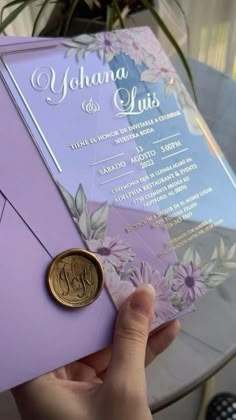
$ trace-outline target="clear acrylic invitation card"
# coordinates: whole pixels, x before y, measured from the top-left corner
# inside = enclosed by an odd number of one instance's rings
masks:
[[[234,232],[236,225],[236,181],[232,171],[172,65],[152,32],[147,27],[89,35],[81,35],[72,39],[42,40],[32,45],[28,40],[23,46],[1,54],[1,71],[6,85],[37,147],[65,201],[85,247],[98,257],[103,267],[106,287],[116,307],[138,286],[144,283],[151,283],[156,291],[155,316],[153,328],[190,310],[196,299],[206,294],[207,290],[222,283],[236,267]]]

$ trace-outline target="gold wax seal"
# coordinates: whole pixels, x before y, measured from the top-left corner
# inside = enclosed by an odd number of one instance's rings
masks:
[[[65,306],[79,308],[89,305],[99,296],[103,286],[103,269],[98,259],[90,252],[80,249],[71,249],[60,254],[53,260],[49,268],[48,275],[48,282],[49,288],[53,296],[57,301]]]

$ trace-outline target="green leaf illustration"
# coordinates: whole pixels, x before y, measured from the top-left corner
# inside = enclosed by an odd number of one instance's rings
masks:
[[[108,63],[109,62],[114,58],[115,54],[113,53],[106,53],[106,55],[104,55],[105,61]]]
[[[192,261],[193,263],[194,257],[194,253],[192,247],[189,247],[186,251],[183,257],[183,263],[186,264],[187,264]]]
[[[63,185],[61,185],[58,181],[58,185],[63,196],[73,216],[76,217],[78,216],[75,206],[74,200],[72,196]]]
[[[220,238],[219,253],[219,257],[222,259],[225,255],[225,247],[224,242],[222,238]]]
[[[84,58],[86,58],[90,53],[90,51],[88,50],[84,50]]]
[[[176,293],[175,293],[171,299],[171,301],[172,305],[178,308],[179,309],[182,302],[182,298],[180,294]]]
[[[69,58],[70,57],[75,53],[76,49],[72,47],[68,49],[66,53],[66,57]]]
[[[101,60],[105,61],[105,54],[103,50],[101,49],[100,48],[97,52],[97,53]]]
[[[120,272],[118,273],[121,279],[122,280],[126,280],[126,279],[128,280],[130,276],[135,270],[135,268],[130,268],[128,269],[124,272]]]
[[[80,44],[84,44],[82,45],[86,46],[92,43],[96,40],[96,37],[94,35],[86,34],[81,34],[83,35],[79,35],[75,37],[73,37],[73,39],[78,45],[78,43]]]
[[[218,257],[218,251],[217,247],[215,247],[213,253],[211,257],[211,261],[213,261],[217,259]]]
[[[222,283],[227,279],[228,275],[228,273],[222,273],[212,272],[208,277],[205,283],[207,286],[211,288],[219,286]]]
[[[97,230],[98,229],[102,226],[107,225],[108,214],[109,212],[109,207],[107,202],[105,202],[97,209],[94,212],[91,216],[91,226],[93,230]]]
[[[216,264],[216,262],[214,261],[210,261],[209,263],[205,263],[201,268],[201,273],[206,279],[208,276],[213,270]]]
[[[201,259],[200,256],[196,250],[195,249],[193,255],[194,253],[193,262],[197,267],[200,267],[201,263]]]
[[[100,239],[104,239],[105,234],[107,226],[106,228],[106,225],[102,225],[104,226],[100,226],[100,228],[99,228],[93,232],[92,238],[97,240]]]
[[[91,228],[90,217],[86,210],[84,210],[78,220],[77,224],[82,235],[83,235],[84,239],[90,239]]]
[[[174,280],[174,267],[171,265],[170,265],[167,270],[165,274],[165,279],[166,277],[167,283],[168,283],[170,287],[172,287]]]
[[[162,77],[161,74],[161,72],[157,78],[157,74],[154,73],[152,69],[148,69],[146,70],[145,70],[141,73],[140,80],[145,82],[154,83],[156,82]]]
[[[235,253],[236,248],[236,244],[233,244],[231,248],[229,250],[226,256],[227,261],[228,260],[231,260],[233,257]]]
[[[77,211],[79,215],[83,215],[81,214],[86,210],[87,204],[87,200],[82,184],[80,184],[76,194],[75,200],[75,204]]]
[[[230,269],[236,269],[236,262],[230,261],[224,263],[224,267]]]
[[[79,47],[78,43],[74,42],[73,38],[72,40],[68,40],[64,42],[63,41],[63,45],[64,45],[68,47],[75,48],[77,50]]]
[[[175,93],[175,88],[173,84],[174,83],[169,83],[168,80],[164,80],[165,86],[165,95],[168,96],[174,93]]]
[[[78,49],[76,55],[76,56],[78,63],[81,59],[82,57],[83,59],[84,51],[82,49]]]

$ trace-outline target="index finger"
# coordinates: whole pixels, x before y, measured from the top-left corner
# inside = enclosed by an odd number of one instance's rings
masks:
[[[174,340],[178,334],[180,330],[180,323],[178,320],[174,320],[169,323],[164,327],[149,337],[147,346],[146,353],[145,365],[147,365],[158,355],[167,349],[171,344]]]

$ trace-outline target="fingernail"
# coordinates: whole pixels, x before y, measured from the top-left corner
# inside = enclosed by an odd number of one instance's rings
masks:
[[[154,298],[156,296],[156,292],[154,287],[149,283],[148,284],[144,284],[138,287],[136,290],[144,290],[151,294]]]
[[[130,304],[131,309],[144,315],[148,317],[152,317],[153,316],[153,312],[154,300],[156,294],[155,291],[154,287],[150,284],[144,284],[136,289],[136,290],[131,297]]]

